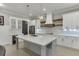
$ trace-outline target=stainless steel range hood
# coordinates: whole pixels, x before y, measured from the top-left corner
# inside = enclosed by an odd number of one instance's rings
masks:
[[[46,19],[45,25],[46,24],[53,24],[53,21],[52,14],[47,14]]]

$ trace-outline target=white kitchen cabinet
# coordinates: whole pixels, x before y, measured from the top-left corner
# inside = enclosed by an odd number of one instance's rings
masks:
[[[15,30],[16,28],[16,19],[11,19],[11,30]]]
[[[57,45],[62,45],[62,36],[57,36]]]
[[[73,39],[72,46],[70,47],[77,49],[79,49],[79,38],[77,37],[73,37]]]
[[[18,30],[21,30],[22,28],[22,20],[18,20]]]
[[[10,24],[11,28],[10,26],[11,34],[13,34],[14,35],[22,33],[22,20],[18,18],[13,17],[9,18],[11,19]]]
[[[22,33],[22,20],[17,20],[17,28],[18,34]]]
[[[57,44],[62,46],[71,48],[78,49],[79,49],[79,37],[75,37],[67,36],[58,36],[57,39]]]
[[[60,36],[58,36],[57,40],[57,44],[60,45],[68,47],[70,47],[72,43],[71,44],[72,40],[72,38],[70,41],[70,37]]]
[[[66,41],[64,36],[61,37],[61,42],[62,46],[65,46],[66,45]]]
[[[63,45],[67,47],[71,47],[72,45],[72,43],[73,39],[71,37],[65,36],[64,35],[63,40],[64,38]]]

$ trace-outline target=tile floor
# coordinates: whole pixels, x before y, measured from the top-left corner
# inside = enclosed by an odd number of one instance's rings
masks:
[[[23,46],[19,48],[21,49],[17,50],[16,48],[16,45],[5,45],[6,51],[6,56],[39,56],[37,54],[33,52],[28,49],[23,48]],[[79,50],[69,48],[58,46],[56,48],[56,55],[59,56],[79,56]]]

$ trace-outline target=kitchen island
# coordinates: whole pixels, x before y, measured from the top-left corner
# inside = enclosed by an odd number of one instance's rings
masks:
[[[19,39],[25,40],[23,41],[25,42],[26,40],[26,44],[28,41],[30,43],[29,48],[32,44],[32,47],[34,47],[35,50],[36,49],[39,51],[39,49],[40,48],[35,48],[36,44],[38,46],[36,47],[40,46],[41,47],[40,51],[41,49],[41,54],[42,56],[46,56],[46,51],[47,53],[46,49],[48,44],[49,45],[51,42],[52,44],[52,56],[53,54],[53,48],[55,48],[54,46],[56,45],[56,37],[55,37],[52,35],[20,35],[16,36],[17,40],[16,38],[17,44],[16,43],[17,46],[17,50],[18,48],[18,43]],[[33,44],[34,44],[35,45],[33,45]],[[27,46],[27,48],[28,48],[28,47]],[[31,50],[32,50],[32,49],[31,48]],[[56,49],[54,49],[54,50],[55,50]]]

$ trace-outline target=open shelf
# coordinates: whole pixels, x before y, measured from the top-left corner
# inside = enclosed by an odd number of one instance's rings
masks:
[[[53,20],[53,24],[45,24],[46,21],[44,20],[45,21],[40,21],[41,25],[41,27],[53,27],[58,26],[62,26],[63,22],[63,21],[62,17],[61,19],[57,19]]]

